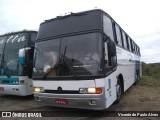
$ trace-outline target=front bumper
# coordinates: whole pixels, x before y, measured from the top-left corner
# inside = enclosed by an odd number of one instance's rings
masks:
[[[34,93],[34,96],[36,101],[44,103],[52,106],[65,107],[72,108],[89,109],[101,110],[106,108],[106,101],[104,93],[100,94],[60,94],[44,93]],[[56,104],[55,100],[57,99],[60,99],[68,101],[67,104]],[[94,101],[94,104],[92,104],[92,101]]]

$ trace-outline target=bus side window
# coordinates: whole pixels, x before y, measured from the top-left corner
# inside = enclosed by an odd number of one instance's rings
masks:
[[[117,65],[116,49],[116,47],[115,43],[111,40],[109,38],[108,42],[107,39],[105,43],[104,41],[105,51],[105,66],[108,67],[109,66],[113,68]]]
[[[131,51],[131,47],[130,38],[128,36],[128,45],[129,51]]]
[[[126,38],[126,42],[128,51],[129,49],[128,37],[127,34],[126,36],[125,34]]]
[[[114,41],[113,32],[112,23],[111,19],[104,15],[103,16],[103,29],[105,34],[109,37],[110,37],[111,40]]]
[[[140,49],[138,46],[138,55],[141,56]]]
[[[122,32],[121,28],[120,30],[120,33],[122,45],[123,48],[124,46],[124,42]]]
[[[133,49],[133,53],[135,53],[135,44],[132,40]]]
[[[133,51],[133,43],[131,39],[130,39],[131,51],[132,53]]]
[[[123,36],[124,48],[127,49],[126,36],[124,32],[122,32]]]
[[[136,44],[136,53],[138,56],[138,46]]]
[[[112,22],[113,26],[112,24],[113,30],[114,40],[117,45],[118,43],[117,38],[116,33],[117,35],[115,27],[115,22],[113,20]]]
[[[137,46],[135,44],[135,53],[137,56]]]
[[[105,57],[104,55],[105,61],[105,66],[109,66],[109,62],[108,53],[108,47],[107,42],[104,42],[105,50],[105,54],[104,52]]]
[[[121,36],[121,32],[118,26],[119,25],[115,25],[116,33],[117,40],[118,42],[118,46],[119,44],[122,48],[122,41]]]

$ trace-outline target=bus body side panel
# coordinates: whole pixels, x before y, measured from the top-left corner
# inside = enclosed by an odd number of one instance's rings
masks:
[[[26,86],[26,95],[32,95],[33,93],[33,83],[32,79],[27,76],[19,76],[20,80],[24,80],[25,82],[24,83]]]
[[[117,65],[118,63],[117,70],[117,75],[122,74],[124,83],[124,91],[125,91],[134,83],[135,79],[135,61],[134,54],[130,52],[119,47],[117,47]]]
[[[8,84],[2,84],[1,82],[0,87],[0,94],[13,95],[25,96],[33,94],[33,90],[32,79],[30,79],[26,76],[22,76],[18,77],[20,76],[16,76],[9,78],[8,78],[1,76],[1,80],[0,78],[1,81],[6,81],[7,79]],[[19,83],[19,84],[16,85],[15,83],[11,82],[14,78],[14,80],[17,79],[17,80]],[[20,83],[21,82],[19,81],[23,81],[23,83]]]
[[[96,82],[96,87],[99,87],[104,86],[105,90],[104,88],[106,102],[106,106],[104,107],[108,108],[110,105],[114,104],[113,103],[116,99],[116,86],[117,82],[116,77],[116,72],[114,72],[105,78],[101,79],[97,79],[95,80]]]
[[[141,78],[141,70],[140,57],[136,55],[135,56],[135,65],[136,69],[135,70],[136,74],[140,75]]]
[[[105,91],[106,104],[106,108],[107,108],[114,103],[114,102],[117,98],[116,91],[117,87],[116,89],[117,81],[119,79],[117,79],[120,74],[123,76],[124,87],[124,91],[125,91],[134,83],[135,79],[135,59],[133,54],[119,47],[116,47],[117,51],[117,67],[116,71],[115,71],[105,78],[103,79],[98,79],[94,80],[96,81],[96,87],[99,87],[104,85]]]

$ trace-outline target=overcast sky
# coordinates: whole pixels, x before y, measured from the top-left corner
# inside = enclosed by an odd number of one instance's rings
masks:
[[[142,57],[142,61],[149,63],[160,62],[160,5],[160,0],[0,0],[0,34],[3,34],[7,32],[18,31],[26,29],[31,30],[39,30],[39,24],[45,20],[53,18],[59,15],[63,15],[70,12],[78,12],[86,10],[90,10],[96,8],[102,9],[110,15],[131,37],[140,47]]]

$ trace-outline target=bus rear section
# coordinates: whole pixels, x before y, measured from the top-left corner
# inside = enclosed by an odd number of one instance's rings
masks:
[[[16,32],[7,34],[0,36],[0,51],[1,55],[0,62],[0,75],[1,73],[0,80],[0,94],[9,95],[14,95],[25,96],[33,94],[32,72],[33,65],[34,43],[37,33],[36,31],[19,31],[21,32]]]

